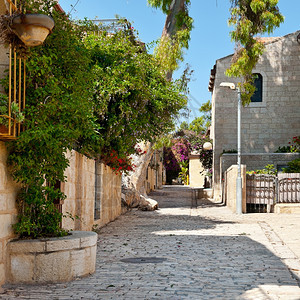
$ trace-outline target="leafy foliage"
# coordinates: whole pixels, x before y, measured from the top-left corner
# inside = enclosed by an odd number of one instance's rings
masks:
[[[292,142],[289,142],[289,146],[286,146],[278,147],[278,149],[274,152],[279,153],[295,153],[300,152],[300,136],[295,136],[294,138],[293,136]]]
[[[288,163],[288,167],[287,168],[283,168],[283,172],[286,173],[300,173],[300,158],[298,158]]]
[[[230,25],[234,26],[234,29],[231,33],[232,40],[236,43],[237,47],[235,58],[231,66],[226,72],[227,76],[242,77],[244,81],[239,84],[242,93],[241,95],[243,104],[249,104],[251,100],[251,97],[255,91],[255,87],[253,85],[253,78],[252,71],[257,63],[260,56],[264,50],[264,45],[260,40],[255,37],[259,34],[267,33],[269,34],[284,21],[284,18],[279,11],[277,4],[279,0],[231,0],[232,5],[231,12],[231,18],[228,20]]]
[[[190,0],[148,0],[148,4],[153,7],[161,9],[167,16],[166,24],[168,28],[165,26],[163,34],[157,47],[155,51],[155,55],[160,61],[160,63],[165,71],[165,75],[170,79],[170,75],[173,71],[177,69],[180,61],[183,61],[183,50],[184,48],[188,49],[188,45],[190,38],[190,34],[193,27],[193,19],[189,15],[188,11],[189,11]],[[172,10],[174,6],[178,6],[181,8],[174,14]],[[175,22],[175,26],[171,27],[170,24]],[[173,29],[168,30],[172,27]]]
[[[55,29],[43,45],[30,50],[30,58],[27,62],[26,117],[23,131],[17,140],[10,143],[10,153],[8,162],[13,178],[23,186],[17,200],[19,208],[18,222],[14,227],[16,233],[23,237],[57,236],[68,234],[59,226],[62,215],[54,205],[67,197],[60,191],[58,183],[65,181],[64,171],[70,165],[66,155],[67,150],[75,149],[91,158],[99,159],[114,168],[116,173],[131,171],[133,167],[129,155],[136,152],[135,145],[140,140],[153,141],[157,135],[167,131],[173,124],[172,120],[186,102],[186,98],[180,90],[180,84],[168,82],[162,74],[161,67],[153,56],[146,53],[129,28],[112,36],[104,32],[96,36],[88,33],[96,30],[95,26],[86,21],[74,25],[66,16],[54,9],[56,0],[37,0],[33,2],[26,0],[23,7],[30,12],[51,15],[55,21]]]
[[[27,62],[26,117],[24,124],[25,129],[17,140],[10,143],[10,153],[8,161],[13,178],[23,186],[18,197],[19,212],[18,221],[14,228],[21,237],[57,236],[67,234],[60,227],[61,215],[53,203],[63,200],[65,196],[57,186],[57,182],[65,180],[64,171],[69,164],[66,154],[67,149],[72,149],[76,145],[78,150],[85,152],[83,141],[95,138],[94,125],[89,100],[89,92],[92,87],[92,81],[85,74],[89,67],[89,57],[87,51],[81,42],[82,32],[71,24],[65,16],[51,8],[55,5],[55,1],[48,1],[29,3],[29,0],[24,7],[33,12],[51,14],[55,21],[56,27],[52,34],[48,37],[43,46],[37,47],[30,50],[30,58]]]
[[[247,171],[247,174],[264,174],[273,175],[277,175],[277,171],[274,166],[273,164],[269,164],[264,167],[266,168],[256,170],[254,171]]]
[[[131,37],[122,31],[109,38],[105,32],[98,36],[90,35],[84,40],[87,47],[91,52],[91,58],[92,62],[91,71],[95,76],[93,99],[94,103],[94,114],[99,125],[98,133],[103,137],[105,153],[109,153],[112,148],[120,154],[121,152],[127,155],[135,153],[134,147],[137,143],[143,140],[153,142],[160,135],[164,133],[173,126],[173,119],[177,113],[186,103],[186,98],[184,94],[180,92],[179,84],[167,81],[161,72],[160,66],[157,62],[154,57],[146,53],[137,42],[132,42]]]

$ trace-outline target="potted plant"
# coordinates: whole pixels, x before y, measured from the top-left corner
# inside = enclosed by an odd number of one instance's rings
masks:
[[[54,20],[50,17],[46,15],[40,14],[20,14],[13,17],[10,27],[14,32],[26,46],[31,47],[41,45],[44,41],[53,28],[54,26]]]

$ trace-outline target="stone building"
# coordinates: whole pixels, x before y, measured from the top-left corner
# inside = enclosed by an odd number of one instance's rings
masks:
[[[279,168],[296,157],[287,155],[272,155],[280,146],[288,145],[294,136],[300,136],[300,30],[282,37],[262,39],[265,44],[265,51],[259,60],[253,72],[256,76],[255,83],[257,90],[250,104],[242,108],[241,116],[242,164],[246,164],[249,171],[255,168],[263,168],[266,164],[273,163]],[[230,66],[233,54],[217,60],[215,65],[211,71],[209,89],[212,93],[212,116],[211,137],[213,141],[213,182],[215,199],[220,199],[222,191],[222,170],[220,166],[221,158],[226,161],[226,156],[222,155],[223,151],[237,149],[237,91],[219,86],[223,82],[229,82],[238,83],[239,78],[228,78],[224,73]]]

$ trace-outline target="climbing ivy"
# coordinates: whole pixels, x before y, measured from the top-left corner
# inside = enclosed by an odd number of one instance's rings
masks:
[[[110,37],[104,32],[100,35],[89,35],[84,41],[91,54],[91,71],[95,76],[93,99],[94,103],[94,114],[99,128],[98,132],[103,137],[105,153],[109,153],[112,148],[120,154],[128,155],[135,153],[135,145],[141,141],[148,141],[152,142],[172,126],[175,115],[186,103],[186,98],[176,83],[168,82],[161,72],[161,67],[153,56],[146,53],[140,43],[132,42],[132,37],[121,31]]]
[[[252,71],[257,63],[264,50],[264,44],[256,37],[260,34],[268,33],[269,34],[284,21],[284,18],[279,11],[278,5],[278,0],[230,0],[232,5],[231,10],[231,16],[229,20],[230,25],[234,26],[234,29],[231,33],[231,38],[236,44],[237,49],[231,66],[225,73],[229,76],[240,77],[244,80],[239,84],[242,94],[242,101],[244,105],[251,103],[251,97],[255,91],[255,87],[253,85],[253,76]]]
[[[162,36],[155,50],[155,55],[159,60],[168,79],[171,79],[172,72],[178,68],[179,62],[183,61],[184,48],[188,49],[190,36],[193,26],[193,19],[189,15],[190,0],[148,0],[148,4],[153,7],[161,9],[163,13],[167,14],[166,24],[163,30]],[[175,26],[172,26],[173,22]]]
[[[13,178],[22,186],[17,199],[19,211],[18,220],[14,227],[16,233],[23,237],[60,236],[68,233],[59,227],[62,216],[54,205],[67,197],[60,190],[58,183],[66,180],[64,173],[69,164],[66,151],[74,149],[87,156],[111,164],[118,173],[131,170],[129,155],[135,152],[135,144],[142,139],[151,141],[171,126],[175,115],[186,104],[186,98],[180,90],[179,84],[168,82],[162,74],[161,67],[155,58],[145,52],[142,45],[136,40],[130,28],[111,36],[101,28],[102,33],[96,36],[89,33],[98,29],[94,25],[86,21],[75,24],[64,14],[55,10],[56,0],[38,0],[33,2],[28,0],[23,2],[23,8],[29,12],[51,15],[55,22],[55,28],[42,46],[30,49],[27,64],[27,81],[24,129],[17,140],[9,143],[9,151],[8,164]]]

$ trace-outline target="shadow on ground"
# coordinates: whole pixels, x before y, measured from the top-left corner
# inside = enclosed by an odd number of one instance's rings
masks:
[[[218,216],[210,215],[206,216],[196,215],[191,216],[189,189],[185,187],[168,188],[152,193],[151,197],[158,200],[161,210],[150,212],[132,210],[100,230],[97,253],[96,273],[90,276],[68,283],[39,286],[5,286],[6,294],[0,295],[0,299],[157,299],[202,299],[243,299],[280,299],[299,300],[300,290],[296,282],[291,276],[285,264],[264,245],[251,238],[252,234],[257,232],[252,227],[258,224],[247,224],[250,233],[240,232],[241,224],[228,220],[218,220]],[[211,207],[221,205],[210,202]]]

